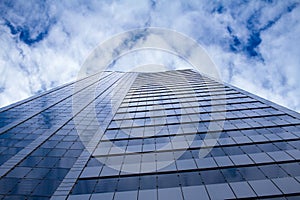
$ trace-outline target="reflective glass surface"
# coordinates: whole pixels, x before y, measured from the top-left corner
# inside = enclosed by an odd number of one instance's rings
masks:
[[[238,198],[276,198],[298,199],[300,192],[300,115],[296,113],[229,85],[221,83],[190,70],[180,70],[155,73],[136,73],[106,72],[99,78],[91,76],[78,81],[83,84],[79,93],[95,93],[92,107],[80,100],[74,100],[74,82],[4,108],[0,108],[0,199],[48,199],[55,197],[74,199],[163,199],[167,198],[178,199],[201,199]],[[79,113],[74,114],[71,109],[73,104],[83,106]],[[211,124],[217,124],[222,127],[211,130]],[[199,155],[199,150],[207,150],[206,156]],[[85,146],[93,139],[88,152]],[[96,119],[90,116],[91,112],[96,112]],[[219,115],[226,115],[224,122]],[[206,138],[218,138],[215,142]],[[80,114],[81,118],[75,120],[75,116]],[[77,134],[83,131],[84,137]],[[215,106],[219,106],[219,110],[214,110]],[[100,130],[99,124],[105,128]],[[96,85],[95,91],[91,89]]]

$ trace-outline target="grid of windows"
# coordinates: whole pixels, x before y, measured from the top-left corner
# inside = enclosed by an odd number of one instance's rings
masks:
[[[300,193],[300,119],[299,114],[286,109],[229,85],[217,82],[190,70],[180,70],[156,73],[135,73],[105,72],[99,77],[95,75],[79,80],[80,88],[74,91],[75,83],[68,84],[10,106],[0,109],[0,199],[47,199],[51,198],[88,199],[195,199],[200,199],[249,198],[297,198]],[[83,99],[72,97],[82,95],[94,92],[93,107]],[[79,114],[75,121],[72,105],[80,106]],[[210,150],[204,157],[199,155],[199,149]],[[210,129],[211,123],[222,125],[218,128]],[[111,158],[119,163],[112,166],[108,163]],[[84,146],[93,139],[88,152]],[[99,132],[99,124],[105,129]],[[82,131],[85,137],[77,134]],[[96,112],[96,118],[91,115]],[[226,116],[225,122],[222,116]]]

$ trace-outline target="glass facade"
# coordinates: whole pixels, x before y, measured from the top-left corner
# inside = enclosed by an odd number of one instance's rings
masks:
[[[137,199],[141,200],[166,199],[184,199],[188,200],[199,199],[296,199],[300,198],[300,114],[287,109],[230,85],[221,83],[190,70],[179,70],[155,73],[137,73],[105,72],[100,75],[93,75],[0,109],[0,199]],[[93,93],[93,98],[89,100],[81,97]]]

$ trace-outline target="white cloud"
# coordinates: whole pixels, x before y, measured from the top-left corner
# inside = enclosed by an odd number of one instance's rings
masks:
[[[299,5],[295,4],[296,1],[264,2],[252,1],[238,5],[236,2],[190,1],[175,2],[161,1],[154,3],[150,1],[127,1],[115,2],[93,1],[89,3],[68,1],[45,4],[18,1],[18,3],[7,6],[0,2],[0,39],[1,43],[0,56],[0,107],[30,96],[37,92],[57,86],[75,79],[77,72],[90,52],[100,43],[108,39],[113,35],[130,29],[147,26],[170,28],[188,35],[202,44],[219,67],[221,75],[225,81],[300,112],[300,85],[298,79],[300,72],[299,48],[300,22]],[[26,45],[26,40],[35,41],[32,45]],[[43,38],[38,41],[38,36],[42,33]],[[17,33],[11,34],[13,26]],[[256,44],[254,39],[262,39]],[[259,56],[250,55],[257,52]],[[288,8],[296,7],[289,12]],[[157,59],[162,57],[158,54]]]

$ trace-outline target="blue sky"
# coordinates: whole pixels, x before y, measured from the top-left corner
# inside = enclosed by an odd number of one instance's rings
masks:
[[[76,79],[78,71],[91,51],[100,43],[119,33],[136,28],[151,27],[158,27],[171,29],[182,33],[195,40],[204,47],[211,58],[217,66],[221,77],[224,81],[275,102],[300,112],[300,5],[299,1],[225,1],[221,2],[209,1],[131,1],[82,1],[4,1],[0,2],[0,107],[4,106],[62,84]],[[125,59],[126,63],[132,59]]]

